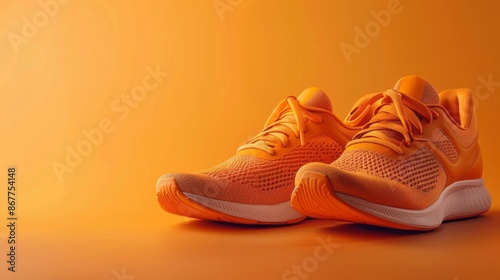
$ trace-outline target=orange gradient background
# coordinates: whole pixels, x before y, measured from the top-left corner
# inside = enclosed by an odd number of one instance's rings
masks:
[[[500,1],[323,1],[251,0],[86,1],[72,0],[65,4],[48,0],[11,1],[0,0],[0,172],[4,184],[0,191],[0,279],[283,279],[355,279],[493,279],[500,275],[498,263],[500,225],[499,154],[498,110],[500,103],[500,43],[498,36]],[[274,107],[287,95],[298,95],[305,87],[318,86],[330,95],[337,115],[344,117],[355,100],[363,94],[388,89],[403,75],[417,74],[430,81],[438,90],[466,87],[476,90],[481,143],[484,156],[484,179],[493,199],[492,209],[483,217],[460,222],[446,223],[436,231],[417,234],[331,221],[309,220],[296,226],[276,227],[249,227],[193,220],[168,214],[157,205],[155,190],[156,179],[163,173],[196,171],[219,163],[233,155],[238,147],[259,131]],[[17,273],[7,271],[7,169],[11,166],[17,167]],[[66,164],[67,148],[74,149],[87,138],[82,132],[97,129],[103,120],[113,127],[92,150],[58,179],[53,167],[54,163]],[[373,12],[387,9],[388,5],[398,5],[399,13],[392,15],[389,23],[371,31],[373,36],[347,60],[340,47],[340,43],[355,44],[356,27],[361,29],[374,20]],[[121,98],[130,94],[157,67],[168,74],[140,101],[128,106],[128,115],[112,107],[126,104]],[[312,260],[320,241],[330,240],[337,246],[325,261]],[[33,22],[33,16],[44,24],[15,45],[11,36],[22,36],[26,21]],[[307,266],[304,276],[285,273],[302,264]],[[40,3],[51,3],[52,15],[43,18],[44,9]],[[494,81],[489,87],[481,86],[488,79]]]

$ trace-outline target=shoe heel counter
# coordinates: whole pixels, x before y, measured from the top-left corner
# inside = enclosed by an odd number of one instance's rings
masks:
[[[469,103],[469,107],[468,111],[471,111],[470,117],[470,121],[468,129],[474,131],[475,136],[474,147],[473,151],[475,152],[469,172],[467,172],[465,179],[477,179],[482,178],[483,167],[483,163],[482,152],[480,147],[478,137],[479,139],[479,131],[477,115],[475,108],[476,109],[472,92],[470,91]]]
[[[462,123],[470,134],[469,134],[473,144],[471,148],[472,152],[470,157],[466,157],[470,159],[467,169],[462,178],[462,180],[478,179],[482,177],[483,167],[483,163],[482,154],[478,139],[479,137],[479,130],[477,116],[472,91],[467,90],[460,96],[459,96],[463,104],[464,104],[463,109],[460,115],[463,116]],[[468,119],[468,122],[463,121]]]

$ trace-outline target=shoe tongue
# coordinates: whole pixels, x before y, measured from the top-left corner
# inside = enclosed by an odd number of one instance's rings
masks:
[[[394,90],[395,90],[413,98],[425,104],[439,104],[439,95],[431,84],[423,79],[417,76],[407,76],[400,79],[395,85]]]
[[[315,87],[305,89],[297,98],[299,100],[301,105],[314,107],[324,109],[329,111],[332,112],[332,104],[328,96],[320,89]]]

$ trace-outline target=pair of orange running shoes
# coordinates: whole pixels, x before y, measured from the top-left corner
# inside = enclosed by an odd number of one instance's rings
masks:
[[[440,226],[443,221],[477,216],[487,211],[492,203],[482,177],[482,159],[478,139],[478,129],[472,92],[468,89],[453,89],[437,93],[431,84],[416,76],[408,76],[399,80],[393,89],[364,96],[354,106],[344,122],[333,114],[331,102],[325,93],[316,88],[308,88],[297,97],[288,97],[277,106],[266,123],[263,131],[239,148],[236,155],[217,166],[200,172],[187,174],[167,174],[160,177],[156,187],[158,200],[163,209],[174,214],[195,218],[245,224],[288,224],[301,222],[307,217],[353,222],[406,230],[431,230]]]

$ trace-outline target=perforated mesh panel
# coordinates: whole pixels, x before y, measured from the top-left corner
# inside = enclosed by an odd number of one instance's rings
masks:
[[[330,100],[324,92],[319,92],[311,97],[307,100],[303,101],[301,101],[301,104],[308,106],[310,106],[324,109],[330,111],[332,111],[332,105]]]
[[[344,170],[352,172],[361,172],[370,175],[397,181],[404,184],[421,191],[427,192],[433,189],[438,181],[440,164],[437,160],[427,148],[422,148],[407,159],[401,161],[383,156],[376,152],[367,150],[354,150],[345,152],[333,165]]]
[[[427,82],[424,87],[421,99],[420,101],[425,104],[439,104],[439,97],[436,91],[432,86],[432,85]]]
[[[436,145],[447,157],[450,161],[454,162],[458,160],[459,156],[458,152],[452,141],[445,135],[443,131],[439,129],[434,132],[431,139],[432,143]]]

